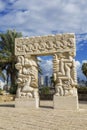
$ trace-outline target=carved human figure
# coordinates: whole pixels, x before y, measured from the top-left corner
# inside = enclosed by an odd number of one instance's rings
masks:
[[[71,56],[71,52],[69,53],[68,54],[68,58],[66,58],[67,56],[66,57],[61,53],[55,55],[55,58],[56,64],[54,62],[54,69],[56,65],[57,68],[56,70],[59,75],[61,74],[63,76],[67,76],[69,80],[70,79],[73,85],[75,80],[76,83],[76,79],[75,66],[75,62],[72,55]]]
[[[56,85],[55,86],[56,94],[55,95],[59,96],[63,96],[64,94],[64,92],[62,84],[62,80],[59,78],[57,81]]]
[[[22,97],[24,96],[29,97],[34,97],[34,89],[38,87],[38,71],[37,60],[35,56],[34,57],[29,55],[22,57],[19,56],[18,59],[19,59],[17,65],[15,66],[19,68],[16,69],[19,69],[18,82],[17,97],[23,96]],[[20,69],[21,66],[21,71]]]
[[[71,77],[71,73],[70,75],[72,64],[73,63],[65,63],[65,71],[66,75],[70,80]]]
[[[73,58],[73,53],[71,52],[69,52],[69,58],[71,62],[72,60],[72,67],[71,72],[71,76],[73,80],[73,84],[76,85],[77,85],[77,79],[76,68],[76,64],[74,59]]]
[[[57,64],[53,63],[54,65],[54,69],[56,67],[57,74],[58,73],[62,75],[65,75],[64,64],[64,59],[63,61],[64,56],[60,53],[56,54],[55,53],[54,58],[56,63]]]
[[[44,54],[44,55],[48,53],[51,54],[55,52],[53,60],[53,70],[55,83],[56,95],[62,96],[71,94],[72,95],[76,94],[76,91],[75,86],[77,82],[76,78],[75,61],[73,58],[75,54],[75,42],[74,35],[68,34],[69,35],[64,34],[66,35],[51,36],[43,37],[38,37],[34,38],[34,37],[27,39],[29,38],[22,39],[18,39],[16,43],[16,47],[15,47],[17,54],[15,53],[16,55],[20,55],[22,56],[18,56],[18,64],[17,62],[16,67],[19,71],[18,78],[18,88],[17,92],[18,96],[32,97],[33,96],[38,98],[38,70],[37,61],[34,55]],[[69,82],[67,83],[63,82],[65,81]],[[32,55],[32,56],[29,55],[33,54]],[[73,55],[72,53],[73,51]]]
[[[17,64],[22,65],[24,65],[24,56],[18,56],[17,59]]]
[[[75,71],[76,73],[75,66],[75,60],[73,59],[72,52],[70,52],[68,53],[69,57],[69,58],[64,60],[65,62],[65,72],[66,76],[70,79],[72,84],[75,85],[73,84],[77,84],[76,81],[77,81],[76,79],[76,75]]]
[[[64,92],[64,96],[66,96],[73,95],[72,86],[71,80],[67,79],[68,80],[64,80],[63,83]]]
[[[31,76],[29,74],[28,78],[25,78],[24,86],[22,90],[24,92],[32,92],[33,90],[34,89],[30,86],[31,82]]]
[[[37,64],[37,58],[29,55],[27,55],[26,57],[25,55],[24,61],[25,67],[26,65],[29,66],[33,66],[38,67]]]
[[[54,64],[54,79],[56,84],[55,89],[56,87],[56,92],[57,94],[56,95],[61,95],[59,94],[59,91],[62,91],[60,92],[64,94],[60,94],[63,95],[76,95],[73,93],[76,93],[76,91],[74,91],[75,85],[77,84],[75,69],[75,60],[73,58],[73,54],[72,52],[68,52],[65,54],[66,53],[63,54],[62,52],[61,54],[59,53],[54,55],[53,66]],[[66,84],[63,82],[63,83],[61,82],[65,80],[67,80],[70,82]],[[64,57],[64,54],[66,55]]]
[[[24,57],[22,56],[18,56],[17,59],[18,62],[15,64],[16,69],[19,71],[18,75],[21,75],[22,73],[22,67],[24,64]]]
[[[26,97],[24,96],[29,97],[33,97],[33,88],[30,86],[31,82],[31,76],[28,76],[28,77],[21,80],[21,82],[19,82],[17,91],[16,96],[16,97],[20,98],[18,97]],[[18,77],[18,79],[19,79],[19,78]]]
[[[60,54],[60,73],[61,71],[62,75],[65,75],[64,64],[64,58],[63,54]]]
[[[54,54],[53,59],[53,66],[54,70],[59,72],[59,62],[58,55],[56,54]]]

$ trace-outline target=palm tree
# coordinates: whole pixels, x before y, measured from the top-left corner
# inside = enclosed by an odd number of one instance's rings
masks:
[[[12,86],[16,84],[16,81],[17,71],[15,67],[15,65],[17,61],[16,57],[14,53],[15,43],[15,38],[23,37],[21,36],[23,35],[19,32],[14,31],[16,30],[9,30],[5,33],[1,33],[0,36],[0,69],[1,71],[6,70],[7,78],[7,82],[8,84],[8,80],[10,76],[11,86]]]
[[[0,77],[5,81],[6,80],[6,76],[5,75],[0,68]]]
[[[81,67],[83,73],[86,77],[87,80],[87,63],[83,63],[82,65],[82,69]]]

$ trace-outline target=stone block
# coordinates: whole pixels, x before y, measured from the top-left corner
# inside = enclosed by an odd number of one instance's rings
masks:
[[[30,109],[39,108],[39,99],[37,98],[38,99],[32,98],[16,98],[15,101],[15,107],[22,108],[29,108]]]
[[[78,100],[78,96],[58,96],[54,95],[53,102],[54,109],[63,110],[78,110],[79,109]]]

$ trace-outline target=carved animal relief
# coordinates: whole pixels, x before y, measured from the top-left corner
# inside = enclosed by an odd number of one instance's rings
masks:
[[[17,96],[20,97],[38,97],[38,69],[37,60],[36,56],[41,55],[53,55],[53,70],[55,83],[56,95],[60,96],[77,95],[76,84],[77,86],[76,71],[75,62],[74,58],[75,54],[75,38],[74,34],[60,34],[58,35],[44,36],[40,37],[22,38],[17,38],[15,41],[15,55],[17,56],[18,62],[16,65],[17,70],[19,71],[18,76],[18,85]]]
[[[36,91],[38,86],[38,70],[37,61],[36,57],[32,56],[28,56],[28,55],[26,56],[20,56],[16,57],[18,58],[18,63],[15,65],[17,70],[19,70],[18,77],[18,82],[17,80],[18,84],[17,96],[20,97],[25,96],[29,97],[33,97],[35,96],[34,93],[34,89],[36,93]]]

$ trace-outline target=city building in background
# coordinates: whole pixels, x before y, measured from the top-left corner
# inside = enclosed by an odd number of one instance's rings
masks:
[[[44,85],[44,76],[42,75],[40,75],[38,81],[39,87],[43,87]]]
[[[47,76],[45,76],[45,84],[44,82],[45,86],[47,86],[49,85],[49,77]]]

